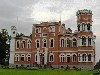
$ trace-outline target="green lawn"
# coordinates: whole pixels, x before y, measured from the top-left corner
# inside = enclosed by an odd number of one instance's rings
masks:
[[[14,69],[0,69],[0,75],[90,75],[94,72],[92,71],[86,71],[84,70],[80,71],[70,70],[64,71],[66,70],[48,70],[44,69],[36,70],[28,70]]]

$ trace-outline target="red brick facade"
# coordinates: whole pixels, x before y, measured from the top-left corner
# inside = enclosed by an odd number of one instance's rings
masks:
[[[81,68],[93,68],[93,67],[95,63],[95,36],[93,35],[92,28],[92,11],[84,9],[85,10],[81,10],[77,11],[76,15],[77,17],[77,27],[76,31],[72,33],[72,30],[69,28],[66,29],[65,26],[65,24],[62,24],[61,21],[57,22],[45,22],[38,24],[33,24],[32,31],[32,36],[31,38],[25,37],[13,37],[14,40],[15,38],[15,42],[12,43],[15,44],[14,51],[13,55],[14,53],[14,60],[11,60],[11,57],[10,59],[11,61],[15,61],[10,64],[19,65],[37,65],[35,64],[42,65],[52,66],[58,68],[62,67],[67,67],[68,64],[71,67],[75,66]],[[17,30],[15,29],[14,29],[15,31]],[[13,50],[11,51],[13,52]],[[13,32],[13,29],[12,30]],[[20,42],[17,42],[18,41]]]

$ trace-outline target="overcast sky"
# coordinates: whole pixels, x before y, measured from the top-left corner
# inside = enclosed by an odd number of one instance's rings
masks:
[[[89,9],[87,10],[92,10],[93,14],[93,31],[95,36],[96,34],[96,61],[100,60],[100,48],[99,43],[100,45],[100,39],[99,41],[100,37],[100,0],[0,0],[0,29],[7,29],[10,35],[10,28],[13,24],[14,25],[17,27],[17,31],[20,32],[24,33],[25,35],[29,35],[32,31],[32,24],[37,23],[39,23],[45,21],[59,21],[60,19],[60,15],[61,17],[61,21],[66,24],[66,28],[70,27],[73,31],[77,29],[76,26],[77,26],[76,21],[76,13],[78,10]]]

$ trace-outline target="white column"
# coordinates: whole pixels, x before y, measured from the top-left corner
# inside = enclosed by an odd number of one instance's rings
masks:
[[[80,42],[79,37],[77,40],[77,47],[78,47]]]
[[[88,62],[88,54],[86,54],[86,62]]]
[[[10,47],[10,56],[9,61],[9,65],[13,65],[14,64],[14,60],[15,48],[15,38],[11,38]]]
[[[87,31],[87,25],[85,25],[85,31]]]
[[[80,31],[82,31],[82,24],[80,27]]]
[[[49,49],[45,48],[45,55],[44,59],[45,57],[44,64],[47,64],[47,58],[48,50]]]
[[[92,37],[91,39],[91,46],[95,46],[94,45],[93,43],[94,39],[92,41]]]
[[[37,49],[37,64],[40,64],[40,60],[39,49]]]
[[[91,61],[94,62],[94,55],[91,56]]]
[[[82,45],[82,39],[80,39],[80,43],[79,43],[81,47]]]
[[[90,27],[90,31],[92,31],[92,24]]]
[[[83,62],[82,61],[82,54],[80,54],[80,61],[79,60],[79,56],[78,58],[78,62]]]
[[[86,37],[86,46],[88,46],[88,37]]]

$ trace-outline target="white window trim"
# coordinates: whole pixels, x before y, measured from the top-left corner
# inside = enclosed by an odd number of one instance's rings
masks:
[[[60,39],[60,47],[63,47],[61,46],[65,47],[65,39],[66,38],[62,37]],[[62,39],[64,39],[64,44],[62,43],[61,42]],[[62,44],[64,45],[61,45]]]
[[[31,40],[27,40],[27,49],[28,47],[28,43],[29,45],[29,49],[31,49],[31,43],[32,41]]]
[[[54,38],[51,38],[49,40],[50,44],[49,42],[49,48],[54,48],[54,40],[55,42]],[[51,40],[53,39],[53,47],[51,47]]]
[[[92,54],[93,53],[88,53],[88,55],[91,54],[91,60],[91,61],[86,60],[89,62],[92,62],[93,59],[92,58],[93,57]]]
[[[66,48],[68,44],[67,41],[67,39],[69,39],[69,42],[71,38],[70,38],[66,38]]]
[[[41,33],[41,28],[40,27],[38,28],[35,28],[35,32],[36,34]],[[36,33],[36,30],[38,29],[38,33]],[[40,28],[40,32],[39,29],[39,28]]]
[[[24,57],[24,62],[25,60],[25,54],[21,54],[21,57]]]
[[[67,59],[67,57],[72,57],[71,56],[71,54],[66,54],[66,62],[68,62]],[[68,56],[68,55],[69,55],[70,56]]]
[[[35,62],[37,62],[36,59],[37,54],[35,54]]]
[[[49,32],[55,32],[55,26],[50,26],[49,28]],[[50,27],[54,28],[53,29],[53,31],[50,30]]]
[[[48,34],[46,33],[42,33],[42,37],[46,37],[48,36],[43,36],[43,34]]]
[[[82,62],[87,62],[87,54],[86,53],[82,53]],[[83,54],[86,54],[86,61],[83,61]]]
[[[23,40],[21,42],[22,46],[21,47],[23,50],[23,41],[25,41],[25,45],[24,49],[26,46],[26,42],[27,41]]]
[[[31,54],[27,54],[26,57],[27,57],[27,61],[28,61],[28,57],[30,57],[31,60]]]
[[[72,39],[72,48],[73,47],[75,46],[73,44],[75,41],[73,41],[73,39],[76,39],[76,44],[75,48],[76,46],[77,48],[77,40],[78,39],[74,38]]]
[[[60,57],[60,63],[63,59],[61,61],[61,57],[62,59],[64,57],[65,60],[65,55],[64,53],[62,53],[58,56]],[[64,63],[66,61],[64,60],[62,63]],[[64,55],[64,56],[62,56],[60,55]]]
[[[37,45],[37,40],[38,40],[39,42],[39,48],[40,48],[40,39],[38,39],[36,39],[35,43],[36,41],[36,48],[38,48]]]
[[[55,54],[51,53],[49,55],[49,62],[54,62],[54,55]],[[50,56],[53,55],[53,61],[50,61]]]
[[[20,40],[16,40],[16,49],[19,49],[20,47]],[[17,48],[17,42],[19,42],[19,48]]]
[[[72,54],[72,62],[77,62],[77,54]],[[76,61],[73,61],[73,55],[76,55]]]
[[[17,56],[18,58],[18,62],[19,60],[20,55],[19,54],[15,54],[15,61],[17,61]]]
[[[47,40],[48,39],[44,38],[42,40],[43,43],[42,48],[47,48]],[[46,40],[46,47],[44,47],[44,40]]]

